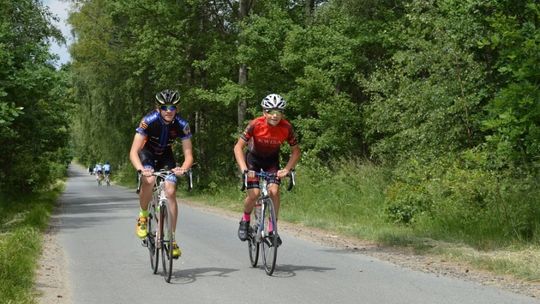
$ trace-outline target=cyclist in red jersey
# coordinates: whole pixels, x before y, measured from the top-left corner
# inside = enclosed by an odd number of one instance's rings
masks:
[[[300,159],[301,153],[295,133],[291,124],[283,118],[286,102],[280,95],[274,94],[270,94],[263,99],[261,103],[263,110],[263,116],[256,118],[250,122],[238,140],[234,148],[235,158],[240,169],[243,173],[247,172],[248,177],[247,184],[248,191],[244,203],[244,212],[239,225],[238,236],[241,241],[245,241],[247,239],[250,216],[260,192],[258,187],[259,181],[255,173],[261,170],[271,173],[276,173],[277,177],[268,181],[269,187],[268,186],[269,194],[275,204],[276,219],[278,218],[280,203],[280,195],[279,191],[280,179],[288,175]],[[280,169],[279,162],[280,147],[286,141],[291,147],[291,154],[287,163],[284,168]],[[278,235],[278,243],[282,242]],[[247,145],[247,152],[244,151]]]

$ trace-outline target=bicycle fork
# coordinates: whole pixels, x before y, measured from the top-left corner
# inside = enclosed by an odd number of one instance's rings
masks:
[[[257,232],[255,238],[256,242],[260,242],[262,240],[266,240],[269,235],[266,231],[266,225],[271,225],[273,230],[276,230],[276,224],[274,216],[270,213],[272,212],[271,208],[268,208],[268,201],[269,197],[263,197],[261,203],[257,202],[256,209],[257,205],[261,205],[260,215],[258,215],[257,222]],[[266,223],[265,219],[266,219],[266,212],[270,212],[268,220],[272,222]]]

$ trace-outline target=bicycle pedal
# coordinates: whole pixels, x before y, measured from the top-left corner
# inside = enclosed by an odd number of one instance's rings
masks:
[[[144,247],[148,247],[148,244],[147,239],[143,239],[141,245]]]

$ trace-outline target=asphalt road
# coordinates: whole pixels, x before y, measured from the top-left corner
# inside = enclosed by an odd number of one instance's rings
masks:
[[[251,268],[246,244],[239,241],[236,235],[238,221],[181,204],[177,236],[184,255],[174,264],[173,277],[170,284],[166,283],[161,276],[152,274],[149,263],[148,252],[135,235],[135,221],[138,211],[138,198],[133,190],[115,186],[98,188],[94,178],[80,167],[71,166],[65,193],[60,198],[61,205],[59,217],[58,239],[68,262],[67,269],[72,298],[74,304],[107,303],[218,303],[222,304],[235,303],[358,303],[413,303],[417,304],[450,303],[499,304],[540,303],[535,299],[470,282],[404,269],[390,263],[357,253],[326,247],[282,233],[283,244],[278,253],[278,265],[273,277],[267,276],[262,268]]]

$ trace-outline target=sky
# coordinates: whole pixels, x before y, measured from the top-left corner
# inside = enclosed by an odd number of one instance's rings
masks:
[[[73,40],[70,31],[70,27],[67,23],[68,12],[70,7],[69,0],[43,0],[44,6],[48,6],[51,12],[55,15],[60,18],[60,22],[54,22],[54,25],[62,31],[62,33],[66,40],[66,43],[69,45]],[[53,41],[51,47],[51,52],[56,54],[60,56],[57,66],[64,64],[71,60],[68,50],[68,45],[60,45]]]

